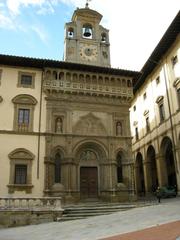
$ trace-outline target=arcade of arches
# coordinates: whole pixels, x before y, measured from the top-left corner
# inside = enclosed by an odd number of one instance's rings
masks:
[[[164,137],[162,140],[159,153],[156,151],[154,146],[152,145],[148,146],[146,153],[144,157],[140,151],[136,154],[135,163],[135,187],[137,195],[141,196],[150,193],[154,192],[157,188],[159,186],[176,186],[177,188],[177,163],[176,163],[173,151],[171,138],[167,137]]]

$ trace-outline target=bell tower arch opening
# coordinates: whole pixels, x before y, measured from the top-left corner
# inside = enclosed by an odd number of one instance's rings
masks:
[[[83,38],[92,39],[93,37],[93,32],[92,25],[87,23],[83,25],[82,32],[82,36]]]

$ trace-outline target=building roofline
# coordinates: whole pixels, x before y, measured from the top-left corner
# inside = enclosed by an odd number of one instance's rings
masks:
[[[82,14],[89,14],[94,17],[95,17],[101,21],[102,17],[102,15],[98,12],[92,9],[85,7],[87,8],[78,8],[75,10],[71,19],[73,21],[75,21],[76,17],[81,15]]]
[[[39,69],[50,68],[58,68],[72,70],[87,72],[91,72],[104,74],[119,75],[123,76],[132,77],[136,79],[140,74],[138,71],[134,71],[128,70],[105,67],[90,65],[74,63],[49,59],[44,59],[27,57],[8,55],[6,55],[0,54],[0,65],[12,66],[27,67],[35,68]]]
[[[134,86],[134,93],[140,88],[145,81],[148,75],[152,73],[152,71],[156,68],[164,54],[165,54],[172,45],[176,39],[180,31],[180,10],[168,28],[159,42],[150,56],[142,68],[140,72],[141,72],[141,76],[137,78],[136,82]]]

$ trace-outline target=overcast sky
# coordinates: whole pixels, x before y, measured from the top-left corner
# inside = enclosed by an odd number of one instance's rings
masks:
[[[111,66],[117,68],[133,70],[140,70],[145,62],[152,52],[176,15],[180,9],[180,0],[92,0],[89,4],[90,8],[100,12],[103,16],[101,24],[110,30],[111,56]],[[4,54],[63,60],[64,30],[64,24],[70,21],[74,10],[78,7],[84,7],[87,0],[0,0],[0,53]]]

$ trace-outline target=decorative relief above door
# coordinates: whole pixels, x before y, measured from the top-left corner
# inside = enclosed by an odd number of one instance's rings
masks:
[[[91,113],[90,113],[85,116],[81,117],[80,119],[75,126],[74,125],[73,131],[75,134],[86,135],[107,135],[106,129],[105,128],[100,119],[95,116]]]

